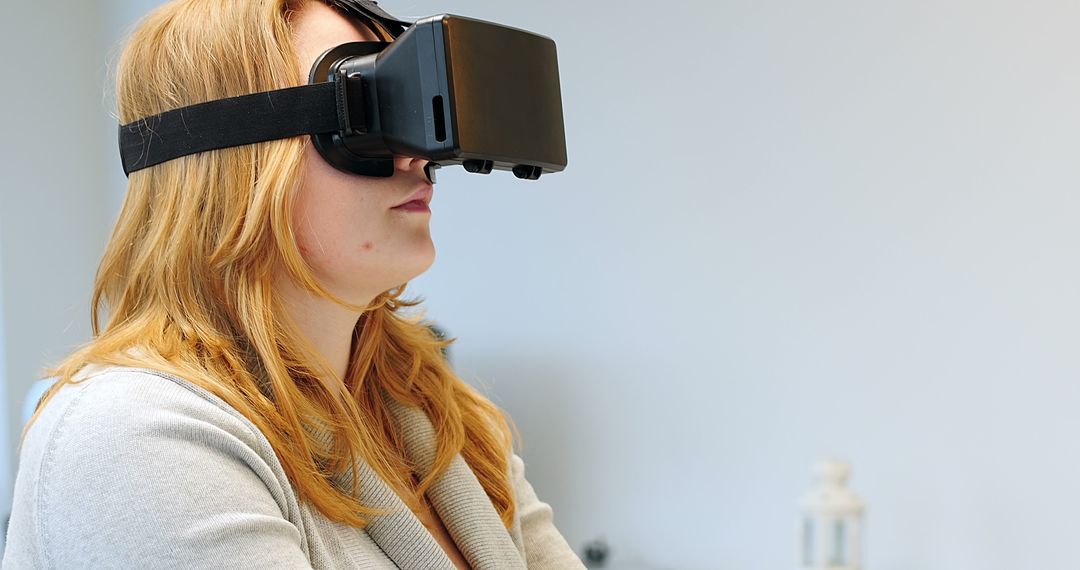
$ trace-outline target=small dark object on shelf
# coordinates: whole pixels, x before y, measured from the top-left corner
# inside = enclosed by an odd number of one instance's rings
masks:
[[[601,537],[587,543],[584,548],[584,562],[588,568],[600,568],[605,566],[608,560],[610,553],[610,549],[607,543]]]

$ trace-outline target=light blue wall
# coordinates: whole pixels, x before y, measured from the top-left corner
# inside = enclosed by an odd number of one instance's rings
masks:
[[[558,42],[570,157],[568,171],[527,184],[501,172],[486,178],[444,168],[432,207],[438,260],[409,290],[426,296],[430,316],[460,340],[451,350],[458,370],[511,412],[523,432],[529,477],[574,547],[603,534],[619,563],[645,568],[776,570],[795,566],[795,508],[817,458],[839,454],[854,463],[853,487],[868,501],[867,555],[870,570],[1072,568],[1080,566],[1074,543],[1080,488],[1079,414],[1080,268],[1076,262],[1080,131],[1080,37],[1074,32],[1080,5],[1054,1],[918,0],[886,3],[735,0],[668,3],[468,0],[386,2],[385,7],[403,18],[449,11],[546,33]],[[92,35],[80,25],[104,14],[102,47],[153,3],[115,0],[104,8],[69,8],[62,19],[45,4],[14,4],[15,15],[40,26],[53,21],[60,47],[42,47],[75,76],[41,74],[23,58],[13,58],[12,77],[37,77],[51,87],[16,100],[26,111],[9,132],[38,134],[28,140],[5,137],[2,233],[10,398],[47,353],[84,334],[85,324],[64,328],[85,309],[91,269],[116,204],[115,128],[99,104],[107,46],[91,53],[73,49]],[[76,141],[66,148],[102,148],[70,155],[61,168],[43,154],[59,131]],[[4,49],[39,44],[6,16]],[[59,101],[39,94],[66,94],[52,131],[31,128]],[[74,188],[92,179],[103,210]],[[94,218],[58,219],[56,204]]]

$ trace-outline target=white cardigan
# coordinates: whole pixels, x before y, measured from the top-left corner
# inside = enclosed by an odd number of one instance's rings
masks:
[[[423,524],[384,481],[363,461],[358,463],[362,504],[395,509],[361,530],[329,521],[306,502],[300,502],[267,439],[251,422],[219,398],[188,381],[158,371],[118,367],[94,367],[84,383],[64,386],[51,400],[31,428],[21,448],[3,569],[67,568],[393,569],[454,570],[453,564]],[[524,476],[523,460],[515,454],[511,461],[511,475],[518,507],[514,522],[508,532],[478,480],[459,454],[429,492],[430,500],[456,544],[474,570],[538,569],[578,569],[585,568],[555,527],[550,506],[540,501]],[[396,404],[391,407],[411,459],[428,467],[435,450],[435,433],[429,418],[419,409]]]

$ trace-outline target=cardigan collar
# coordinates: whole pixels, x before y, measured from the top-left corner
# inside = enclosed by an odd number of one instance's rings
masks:
[[[474,570],[526,570],[522,552],[518,548],[476,476],[458,452],[443,475],[433,482],[426,494],[458,548]],[[356,472],[359,479],[358,498],[364,505],[386,510],[391,513],[373,517],[364,530],[399,567],[439,570],[456,570],[454,564],[422,522],[387,483],[379,477],[368,463],[361,458],[356,462]],[[420,408],[405,405],[383,395],[403,441],[406,453],[417,466],[422,478],[430,472],[437,450],[436,432],[427,414]],[[334,477],[341,489],[352,490],[352,471],[347,469]],[[330,444],[330,432],[314,426],[313,435],[325,443]]]

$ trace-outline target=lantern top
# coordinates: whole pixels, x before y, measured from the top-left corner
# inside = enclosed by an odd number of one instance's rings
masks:
[[[851,469],[849,464],[841,460],[826,460],[817,463],[814,468],[814,472],[819,481],[842,486],[846,485],[851,473]]]
[[[805,512],[835,516],[856,516],[861,515],[864,509],[864,502],[859,496],[845,486],[852,472],[849,464],[843,460],[831,459],[817,463],[814,470],[817,480],[817,484],[815,488],[804,496],[801,502],[801,506]]]

